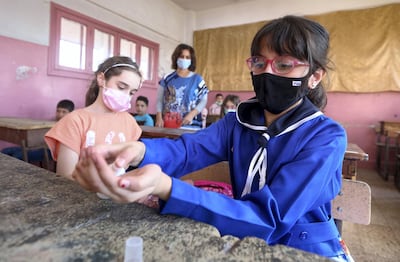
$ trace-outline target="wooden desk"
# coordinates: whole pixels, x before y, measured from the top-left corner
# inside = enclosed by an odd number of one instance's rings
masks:
[[[251,237],[240,240],[232,236],[221,237],[215,227],[188,219],[170,215],[160,215],[157,210],[138,204],[120,204],[98,198],[95,193],[85,191],[73,182],[48,171],[26,163],[0,153],[0,231],[2,235],[0,242],[0,261],[123,261],[125,240],[131,236],[139,236],[143,238],[143,253],[144,261],[272,261],[279,258],[288,261],[329,261],[328,259],[282,245],[268,246],[263,239]]]
[[[24,161],[28,161],[28,157],[27,152],[28,149],[43,148],[45,146],[43,138],[45,134],[55,123],[55,121],[38,120],[22,118],[10,117],[0,117],[0,140],[1,140],[16,144],[21,145],[23,153],[23,157]],[[46,157],[45,164],[48,166],[48,157]],[[45,150],[45,154],[47,154],[47,150]]]
[[[400,121],[394,122],[396,121],[380,121],[379,128],[375,131],[377,131],[377,133],[384,135],[395,136],[398,130],[399,132],[400,128]]]
[[[394,179],[394,183],[398,190],[400,190],[400,130],[399,130],[397,131],[396,132],[397,135],[396,140],[396,147],[395,164]]]
[[[367,153],[366,153],[356,144],[352,143],[348,143],[343,162],[343,166],[342,171],[343,178],[354,180],[356,180],[357,174],[357,165],[358,161],[367,161],[369,157]]]
[[[140,126],[143,132],[142,133],[142,137],[145,138],[177,138],[183,134],[188,133],[193,133],[197,131],[197,130],[182,129],[166,128],[155,127],[147,126]]]

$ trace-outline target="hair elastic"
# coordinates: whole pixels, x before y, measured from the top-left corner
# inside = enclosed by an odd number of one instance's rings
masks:
[[[138,67],[131,64],[122,63],[116,64],[115,64],[109,67],[102,72],[105,74],[111,69],[117,67],[129,67],[137,71],[139,71]]]

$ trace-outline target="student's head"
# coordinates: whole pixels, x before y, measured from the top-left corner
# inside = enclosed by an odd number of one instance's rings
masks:
[[[86,94],[86,106],[90,105],[96,101],[96,99],[103,102],[110,111],[127,111],[130,107],[130,101],[134,93],[140,88],[142,80],[142,75],[137,64],[129,57],[115,56],[107,59],[101,64],[99,65],[94,78]]]
[[[249,67],[252,73],[252,79],[255,92],[260,103],[267,111],[277,114],[285,110],[307,95],[316,106],[322,109],[326,106],[326,92],[322,85],[321,81],[327,71],[329,60],[327,56],[329,47],[329,34],[320,24],[305,18],[293,16],[285,16],[285,17],[273,20],[262,27],[256,34],[251,45],[251,57],[247,61]]]
[[[196,69],[196,58],[194,48],[189,45],[185,44],[179,44],[174,51],[171,57],[172,63],[172,69],[177,70],[178,68],[181,69],[187,69],[191,71],[195,71]]]
[[[215,103],[219,105],[222,105],[224,97],[223,96],[221,93],[217,93],[215,96]]]
[[[235,112],[237,107],[240,102],[240,98],[236,95],[228,94],[224,99],[221,110],[221,116],[223,116],[230,112]]]
[[[139,115],[145,115],[147,112],[147,110],[149,102],[147,97],[143,96],[138,96],[136,100],[135,109],[136,107],[136,113]]]
[[[67,114],[73,111],[75,106],[74,104],[71,100],[65,99],[60,101],[59,101],[56,107],[56,121],[60,120],[63,117]]]

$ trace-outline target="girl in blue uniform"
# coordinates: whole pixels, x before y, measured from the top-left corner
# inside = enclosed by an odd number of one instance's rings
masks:
[[[255,97],[238,105],[236,113],[229,113],[221,120],[204,130],[191,134],[182,135],[179,139],[148,139],[116,145],[97,146],[86,150],[74,173],[75,179],[86,189],[106,194],[120,202],[140,201],[150,194],[160,197],[160,213],[165,214],[174,214],[211,224],[223,235],[230,234],[238,237],[255,236],[263,239],[270,245],[283,244],[341,261],[351,261],[341,244],[341,239],[331,215],[331,202],[341,189],[341,169],[347,141],[344,129],[321,112],[326,103],[326,95],[321,81],[327,72],[328,62],[329,34],[319,23],[300,17],[287,16],[268,23],[257,32],[251,46],[251,57],[246,60],[251,74]],[[205,191],[177,179],[183,175],[221,161],[229,161],[230,173],[234,198],[213,192]],[[111,159],[118,167],[129,164],[140,167],[121,177],[116,177],[108,164]]]

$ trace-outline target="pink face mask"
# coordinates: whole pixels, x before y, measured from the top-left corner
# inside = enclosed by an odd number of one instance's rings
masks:
[[[111,110],[115,112],[121,112],[129,110],[131,107],[131,96],[127,95],[120,91],[113,89],[104,87],[103,94],[103,101],[106,106]]]

